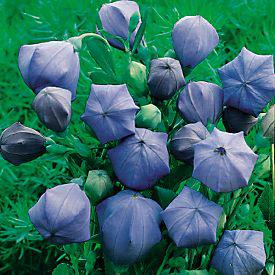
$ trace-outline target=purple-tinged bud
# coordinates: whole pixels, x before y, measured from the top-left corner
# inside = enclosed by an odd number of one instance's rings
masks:
[[[178,98],[177,106],[181,115],[186,122],[193,123],[201,121],[206,127],[209,121],[213,124],[215,124],[221,116],[223,107],[223,94],[222,89],[217,85],[212,83],[201,81],[196,82],[189,82],[180,94]]]
[[[247,135],[253,126],[257,123],[258,119],[251,115],[243,112],[237,109],[230,107],[226,107],[223,113],[223,123],[227,131],[231,133],[237,133],[243,131],[245,135]]]
[[[216,249],[215,249],[213,257],[211,261],[211,266],[212,266],[223,275],[230,275],[241,274],[245,275],[256,274],[261,274],[265,266],[266,259],[266,255],[264,247],[263,232],[251,230],[225,230],[221,239]]]
[[[176,55],[180,62],[182,67],[189,67],[193,68],[206,58],[213,49],[217,46],[219,42],[219,38],[217,33],[214,27],[206,20],[201,16],[186,16],[179,20],[174,26],[172,33],[173,46],[175,51]]]
[[[61,132],[65,130],[70,122],[71,116],[71,91],[60,88],[54,87],[47,87],[40,91],[35,98],[32,104],[33,109],[35,110],[41,122],[48,128],[52,130],[57,132]]]
[[[223,85],[224,97],[224,104],[227,106],[233,107],[257,117],[262,110],[275,95],[275,81],[273,59],[273,55],[258,55],[244,48],[242,50],[236,58],[219,69],[219,74]]]
[[[100,228],[103,245],[103,250],[110,260],[117,264],[132,264],[138,261],[149,252],[151,248],[161,240],[161,232],[159,226],[161,222],[160,212],[162,211],[161,207],[154,201],[144,197],[138,193],[130,190],[126,190],[120,192],[114,196],[108,198],[102,202],[96,207]]]
[[[40,234],[51,243],[60,244],[77,243],[86,241],[90,239],[90,203],[85,193],[80,189],[79,185],[72,183],[67,184],[63,184],[47,190],[40,198],[36,204],[29,210],[29,216],[32,223]]]
[[[275,141],[275,105],[272,105],[264,117],[261,124],[263,130],[263,134],[264,136],[269,138],[272,143],[274,143]]]
[[[126,41],[128,37],[129,31],[129,25],[131,17],[136,13],[140,16],[139,6],[136,2],[132,1],[116,1],[108,4],[103,4],[99,11],[99,15],[101,22],[102,28],[107,32],[114,36],[118,36]],[[108,38],[108,42],[114,47],[119,49],[124,50],[124,46],[121,42],[114,38]],[[136,28],[132,33],[130,39],[130,46],[132,49],[134,42],[135,38],[140,25],[142,24],[140,18]]]
[[[74,47],[71,43],[64,41],[51,41],[48,42],[30,45],[25,45],[20,48],[18,60],[19,68],[26,84],[37,94],[44,88],[49,86],[58,87],[71,91],[73,101],[76,97],[76,92],[80,69],[78,54],[74,51]]]
[[[160,100],[166,100],[171,98],[176,92],[178,90],[185,84],[185,80],[183,74],[179,61],[172,58],[167,57],[165,58],[152,59],[150,66],[150,70],[148,80],[148,85],[150,89],[152,96]]]
[[[81,118],[86,124],[92,128],[101,143],[105,143],[123,138],[129,135],[134,134],[135,130],[135,114],[138,109],[128,91],[126,84],[118,85],[98,85],[92,84],[89,98],[88,98],[85,111]]]
[[[193,145],[194,149],[194,168],[192,176],[216,192],[230,192],[243,187],[247,186],[258,157],[248,146],[245,141],[243,131],[235,134],[220,131],[215,127],[211,134],[204,140]]]
[[[120,181],[129,188],[137,190],[143,190],[151,187],[157,183],[155,182],[170,172],[169,163],[169,156],[166,145],[167,141],[167,133],[153,132],[147,129],[140,128],[136,128],[135,136],[134,134],[124,139],[119,145],[114,148],[109,150],[109,156],[111,160],[114,171]]]
[[[20,123],[16,122],[9,127],[3,131],[0,137],[0,151],[3,158],[13,164],[18,165],[23,163],[28,162],[37,158],[46,152],[45,144],[46,140],[40,133],[30,128],[26,127]]]
[[[187,163],[193,165],[194,153],[193,145],[203,140],[207,137],[209,133],[206,128],[201,122],[198,122],[193,124],[188,124],[184,126],[177,131],[173,137],[171,141],[171,151],[175,158],[179,160],[184,161]]]
[[[191,248],[207,244],[212,244],[216,242],[216,232],[220,216],[223,210],[222,207],[209,200],[200,193],[188,187],[184,187],[182,191],[168,206],[161,214],[167,228],[169,236],[172,238],[178,247],[182,247]]]

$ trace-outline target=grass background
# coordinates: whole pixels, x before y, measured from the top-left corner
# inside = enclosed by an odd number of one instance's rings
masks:
[[[0,0],[0,127],[1,131],[15,122],[19,121],[30,127],[37,129],[46,136],[53,134],[41,124],[31,106],[34,96],[33,92],[24,84],[20,75],[17,64],[17,58],[19,47],[24,44],[38,43],[53,40],[62,40],[82,33],[95,31],[96,10],[106,1],[94,0],[43,0],[39,1],[29,0]],[[149,19],[145,35],[149,48],[153,51],[155,46],[157,50],[158,56],[162,57],[172,47],[171,38],[171,31],[174,24],[177,20],[186,15],[203,15],[217,30],[220,37],[220,44],[212,54],[192,72],[192,79],[219,82],[215,69],[233,59],[240,51],[243,46],[258,54],[274,54],[274,32],[275,28],[274,19],[275,9],[273,0],[174,0],[143,0],[138,2],[142,12],[146,7],[150,7]],[[70,179],[85,175],[85,169],[78,169],[67,162],[64,158],[52,159],[48,156],[44,156],[34,161],[15,167],[0,158],[0,273],[15,274],[42,274],[42,269],[46,274],[57,265],[56,260],[63,252],[56,247],[43,242],[28,220],[27,211],[37,200],[40,194],[47,188],[66,182]],[[92,69],[93,64],[85,52],[81,53],[81,75],[78,88],[78,97],[73,106],[73,115],[70,130],[76,137],[81,130],[80,116],[83,112],[89,89],[90,81],[86,73]]]

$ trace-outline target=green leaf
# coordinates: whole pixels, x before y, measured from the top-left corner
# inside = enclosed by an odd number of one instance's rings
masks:
[[[111,48],[107,40],[102,37],[102,36],[95,34],[92,35],[94,36],[87,37],[85,41],[88,48],[88,50],[90,54],[97,64],[108,74],[110,74],[114,79],[115,77],[115,72],[114,65]]]
[[[163,209],[165,209],[176,196],[176,193],[169,189],[161,188],[163,187],[156,186],[155,188],[156,192],[156,196],[158,201]]]
[[[86,262],[85,267],[86,271],[92,274],[92,273],[94,270],[94,268],[96,260],[96,253],[94,251],[90,251],[87,257],[86,258]]]
[[[129,33],[129,36],[133,33],[137,26],[139,22],[140,18],[140,16],[138,12],[136,12],[131,16],[128,29]]]
[[[148,7],[145,11],[144,16],[142,18],[142,22],[139,28],[135,37],[134,43],[133,46],[132,52],[135,52],[140,44],[141,41],[143,37],[145,30],[147,22],[148,14]]]
[[[64,263],[59,264],[54,270],[53,269],[52,275],[64,275],[64,274],[68,275],[72,274],[73,275],[74,273],[71,267],[68,265]]]
[[[185,270],[180,273],[183,275],[209,275],[210,273],[206,270]]]

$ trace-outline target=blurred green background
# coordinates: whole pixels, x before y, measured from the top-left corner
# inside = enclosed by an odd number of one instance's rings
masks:
[[[39,122],[35,113],[31,108],[31,104],[34,98],[34,94],[23,82],[18,69],[17,58],[19,47],[24,44],[38,43],[53,40],[61,40],[87,32],[95,32],[96,11],[106,1],[96,0],[43,0],[39,1],[29,0],[0,0],[0,127],[1,131],[18,120],[31,128],[38,129],[46,136],[52,134]],[[150,7],[149,16],[145,37],[149,48],[155,46],[160,57],[167,51],[172,48],[171,37],[171,31],[174,24],[177,20],[186,15],[203,15],[217,30],[220,37],[220,44],[212,54],[193,71],[192,76],[195,80],[204,80],[219,83],[215,70],[235,57],[240,51],[243,46],[258,54],[274,54],[275,23],[274,25],[275,4],[274,0],[147,0],[137,1],[142,12],[146,7]],[[41,237],[33,230],[27,216],[27,211],[36,201],[45,188],[54,186],[83,175],[83,170],[70,166],[64,158],[52,159],[48,156],[44,156],[34,161],[15,167],[0,158],[0,273],[15,274],[41,274],[49,272],[57,265],[56,261],[63,252],[53,246],[41,241]],[[79,116],[83,113],[85,104],[89,91],[90,81],[87,75],[93,65],[88,55],[84,52],[80,52],[81,62],[81,75],[78,88],[78,97],[73,106],[73,115],[70,131],[77,136],[82,126]]]

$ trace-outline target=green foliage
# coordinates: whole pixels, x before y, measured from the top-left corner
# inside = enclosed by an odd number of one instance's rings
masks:
[[[275,6],[272,0],[256,0],[252,1],[224,0],[207,1],[199,0],[182,0],[164,1],[143,0],[137,1],[140,6],[143,22],[138,31],[132,52],[123,52],[110,47],[106,40],[96,35],[84,38],[83,46],[79,53],[81,60],[81,73],[78,88],[77,98],[73,104],[72,122],[64,135],[58,135],[46,129],[40,122],[31,107],[34,95],[23,82],[17,66],[17,57],[20,46],[24,44],[36,43],[59,39],[64,40],[86,33],[96,33],[97,9],[106,1],[100,0],[91,1],[85,0],[52,0],[36,1],[18,0],[12,1],[0,0],[0,43],[1,47],[0,56],[1,75],[0,80],[0,127],[1,131],[16,121],[22,121],[26,126],[38,129],[46,136],[53,139],[55,143],[49,142],[47,149],[48,153],[36,160],[15,167],[0,158],[0,273],[12,274],[44,274],[52,272],[56,274],[139,274],[205,274],[215,246],[207,246],[194,249],[181,249],[174,246],[164,230],[164,238],[142,262],[130,267],[116,267],[103,257],[94,206],[92,207],[91,240],[84,244],[63,247],[52,245],[42,240],[39,234],[30,223],[27,212],[46,189],[82,177],[86,178],[89,170],[104,169],[110,175],[116,189],[122,188],[120,184],[115,183],[112,169],[108,160],[104,161],[106,154],[106,147],[101,147],[91,131],[85,127],[79,119],[84,110],[91,83],[106,84],[119,84],[127,82],[125,78],[130,61],[141,62],[147,67],[150,59],[165,56],[174,57],[171,40],[172,24],[185,15],[201,15],[211,22],[218,31],[221,40],[218,46],[209,57],[188,74],[186,80],[203,80],[220,84],[216,69],[235,57],[244,45],[258,54],[270,54],[274,52],[274,22]],[[270,142],[262,136],[257,124],[246,138],[247,143],[259,156],[249,187],[240,191],[218,195],[191,178],[192,167],[171,158],[171,174],[161,180],[155,190],[147,190],[145,195],[152,196],[164,207],[187,185],[201,192],[224,208],[224,222],[220,224],[219,238],[223,229],[251,229],[263,231],[267,259],[266,274],[274,274],[274,261],[272,257],[272,229],[274,221],[271,168],[271,150]],[[167,119],[160,124],[159,129],[174,132],[185,122],[175,116],[176,97],[169,102],[159,104],[154,102]],[[136,100],[143,105],[151,103],[146,96]],[[136,24],[137,16],[131,19],[131,31]],[[147,46],[139,46],[144,33]],[[223,127],[221,122],[218,127]]]

